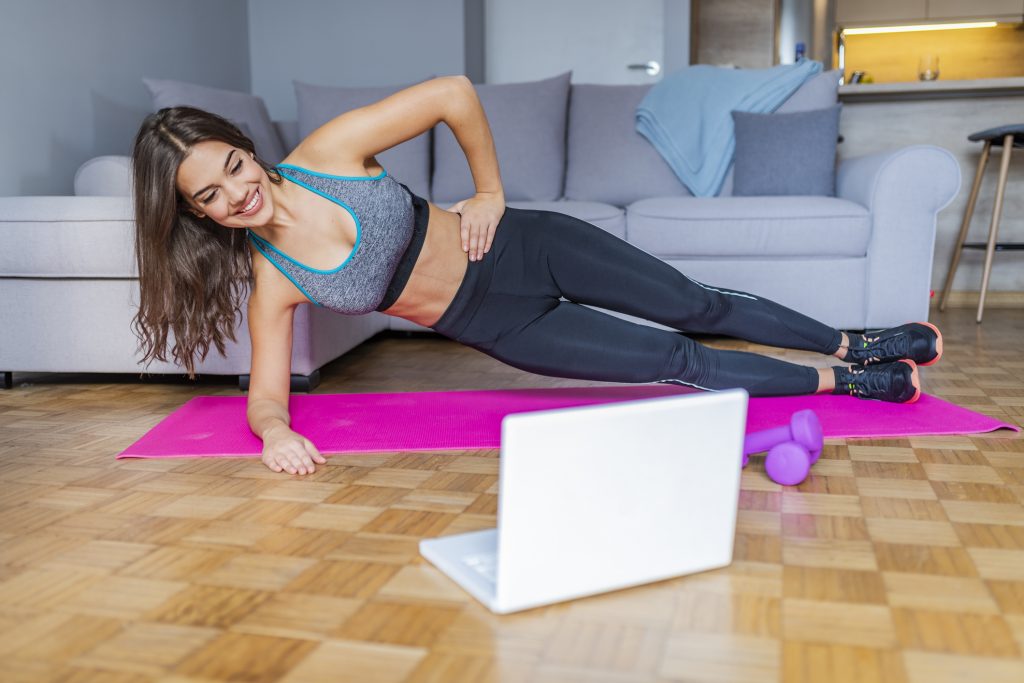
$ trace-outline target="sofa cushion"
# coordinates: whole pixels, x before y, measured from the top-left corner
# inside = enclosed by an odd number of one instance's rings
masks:
[[[599,201],[625,206],[635,201],[654,196],[692,196],[691,192],[682,183],[654,147],[635,130],[635,109],[650,88],[651,84],[635,85],[572,84],[570,98],[565,197],[569,199]],[[833,70],[817,74],[803,83],[776,111],[785,112],[824,108],[836,103],[839,71]],[[719,197],[732,195],[733,179],[731,169],[725,178]]]
[[[0,242],[6,247],[0,250],[0,277],[74,278],[78,277],[125,278],[137,277],[134,253],[134,220],[131,197],[28,196],[24,197],[0,197]]]
[[[784,113],[761,114],[736,111],[732,112],[735,128],[734,196],[814,195],[835,196],[836,151],[841,103],[823,109]]]
[[[774,113],[786,113],[826,108],[838,102],[837,88],[841,72],[837,70],[831,70],[819,73],[806,80],[791,96],[776,109]],[[727,173],[720,190],[718,196],[729,196],[733,195],[734,179],[734,170],[732,166]]]
[[[622,239],[626,238],[626,227],[625,212],[622,208],[609,204],[598,202],[567,200],[558,200],[554,201],[532,202],[521,201],[517,202],[507,202],[507,205],[516,208],[552,211],[572,216],[591,223]]]
[[[842,75],[839,70],[831,70],[819,73],[806,80],[791,96],[776,109],[774,113],[787,113],[820,109],[836,104],[838,100],[837,92],[839,79]]]
[[[626,206],[638,200],[654,196],[691,196],[690,192],[652,145],[635,130],[635,108],[651,88],[650,84],[636,85],[572,84],[569,104],[565,197],[571,200],[607,202],[619,206]]]
[[[532,82],[473,85],[487,117],[499,163],[501,180],[506,201],[540,201],[555,200],[562,197],[565,168],[565,134],[571,70],[551,78]],[[476,188],[464,151],[447,125],[437,125],[434,130],[434,168],[431,191],[435,201],[452,203],[474,196]]]
[[[191,106],[215,113],[239,125],[252,141],[259,156],[265,161],[271,164],[279,163],[285,156],[283,145],[268,113],[262,98],[248,93],[209,87],[180,81],[142,78],[152,95],[154,111],[165,107]]]
[[[866,256],[871,229],[871,216],[866,207],[835,197],[774,197],[651,198],[633,203],[627,209],[627,238],[630,243],[662,258],[701,256],[735,257]]]
[[[298,113],[298,132],[300,141],[322,125],[339,115],[350,110],[370,105],[414,84],[399,86],[349,87],[321,86],[294,81]],[[376,159],[392,177],[406,185],[414,193],[424,198],[430,198],[430,130],[378,154]]]

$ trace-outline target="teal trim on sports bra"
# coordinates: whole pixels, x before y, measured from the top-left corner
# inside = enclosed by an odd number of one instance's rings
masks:
[[[281,172],[282,176],[299,185],[317,194],[330,200],[346,209],[353,218],[356,226],[357,236],[355,243],[348,257],[336,268],[324,270],[311,267],[296,260],[280,250],[267,240],[249,231],[249,233],[271,248],[276,253],[295,265],[313,273],[324,274],[331,274],[340,271],[349,263],[360,247],[362,234],[361,221],[352,208],[344,202],[286,173]],[[317,174],[298,167],[293,167],[316,176]]]
[[[314,171],[299,166],[288,164],[279,164],[275,168],[288,168],[298,170],[311,175],[326,178],[348,180],[379,180],[387,175],[387,170],[382,168],[382,173],[372,177],[368,176],[344,176],[332,175]]]
[[[318,306],[322,307],[324,305],[312,298],[303,287],[283,268],[275,261],[269,257],[260,241],[262,239],[247,229],[247,232],[258,250],[283,274],[305,295],[308,300]],[[273,247],[270,243],[263,240],[269,246]]]

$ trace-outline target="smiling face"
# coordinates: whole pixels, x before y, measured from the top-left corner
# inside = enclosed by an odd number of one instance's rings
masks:
[[[268,175],[248,151],[217,140],[207,140],[194,145],[179,167],[176,180],[177,189],[185,199],[193,213],[200,217],[207,216],[226,228],[244,228],[265,223],[273,214]]]

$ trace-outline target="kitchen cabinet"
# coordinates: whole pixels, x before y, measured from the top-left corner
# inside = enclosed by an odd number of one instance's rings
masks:
[[[1024,0],[928,0],[928,19],[974,19],[997,18],[1005,16],[1014,16],[1018,19],[1024,15]]]
[[[841,26],[854,25],[887,24],[906,22],[947,20],[994,19],[1021,21],[1024,17],[1024,0],[836,0],[835,22]]]
[[[852,24],[885,23],[920,20],[927,15],[928,0],[837,0],[835,12],[835,22],[841,25]]]

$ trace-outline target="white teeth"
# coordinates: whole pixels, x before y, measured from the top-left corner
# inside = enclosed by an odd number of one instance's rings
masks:
[[[256,205],[258,198],[259,190],[257,190],[249,204],[242,210],[242,213],[246,212],[252,209]]]

